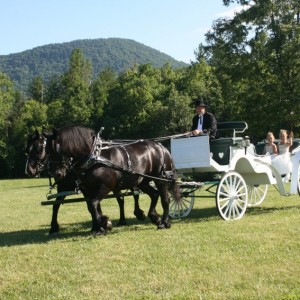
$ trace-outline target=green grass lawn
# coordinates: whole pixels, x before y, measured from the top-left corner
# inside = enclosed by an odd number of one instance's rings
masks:
[[[103,212],[111,217],[114,227],[110,234],[94,238],[89,234],[91,222],[85,203],[66,204],[61,207],[59,217],[61,233],[51,239],[48,235],[52,206],[40,206],[48,191],[47,179],[26,179],[22,180],[0,180],[0,206],[1,210],[0,233],[0,299],[205,299],[300,299],[300,196],[282,197],[274,187],[270,187],[266,199],[259,207],[247,209],[246,215],[239,221],[226,222],[219,217],[214,199],[198,198],[190,215],[183,220],[173,220],[171,230],[158,230],[147,218],[144,222],[136,220],[133,214],[133,197],[126,198],[126,215],[129,226],[116,227],[119,211],[116,200],[112,199],[102,201]],[[150,203],[146,195],[141,195],[141,206],[146,212]],[[203,187],[198,195],[206,195]]]

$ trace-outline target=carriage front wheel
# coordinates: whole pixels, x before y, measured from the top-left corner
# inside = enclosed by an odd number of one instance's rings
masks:
[[[246,182],[240,174],[234,171],[230,171],[223,176],[220,181],[217,188],[216,195],[216,203],[220,216],[225,220],[237,220],[243,217],[245,213],[247,207],[248,199],[248,194]]]
[[[192,209],[194,204],[194,194],[195,188],[189,187],[182,187],[180,188],[181,194],[181,199],[177,202],[171,194],[170,197],[169,216],[174,219],[183,218],[187,216],[188,216]]]

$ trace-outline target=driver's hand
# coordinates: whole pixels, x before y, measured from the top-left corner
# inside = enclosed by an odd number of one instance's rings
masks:
[[[198,135],[202,133],[202,132],[203,131],[196,129],[192,131],[192,135]]]

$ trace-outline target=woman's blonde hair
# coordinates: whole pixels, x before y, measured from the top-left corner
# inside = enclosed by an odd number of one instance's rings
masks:
[[[283,129],[281,129],[279,133],[279,136],[286,134],[284,135],[288,136],[288,134],[287,130]]]
[[[266,140],[267,139],[271,137],[273,137],[275,139],[273,132],[268,132],[266,136]]]

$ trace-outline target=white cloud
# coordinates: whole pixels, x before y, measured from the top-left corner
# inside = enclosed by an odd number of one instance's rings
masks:
[[[242,10],[246,10],[252,5],[254,4],[251,1],[249,5],[241,6],[237,6],[227,10],[220,13],[216,14],[217,18],[222,18],[220,17],[225,18],[223,17],[233,18],[235,14],[236,13],[240,12]]]
[[[236,12],[238,12],[242,10],[244,8],[240,6],[238,7],[232,8],[230,9],[217,14],[216,16],[219,18],[222,18],[220,17],[225,18],[223,17],[233,18]]]

